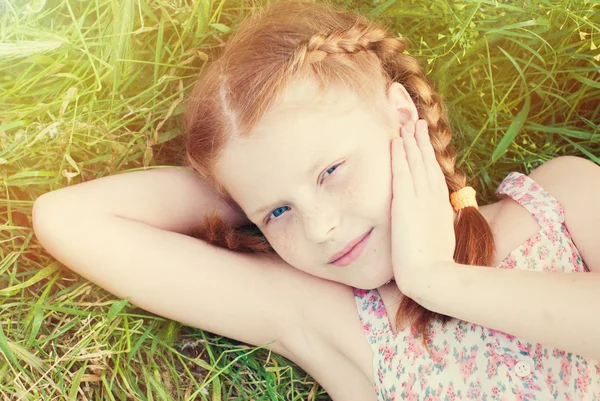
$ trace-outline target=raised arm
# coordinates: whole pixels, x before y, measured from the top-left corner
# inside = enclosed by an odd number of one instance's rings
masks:
[[[54,204],[75,212],[95,212],[106,213],[140,222],[166,230],[186,234],[190,234],[192,229],[202,224],[204,218],[210,211],[218,210],[226,220],[237,226],[248,225],[249,221],[241,210],[232,207],[222,200],[199,176],[184,168],[169,167],[117,174],[53,191],[41,196],[36,203]]]
[[[288,337],[299,335],[299,314],[299,288],[315,279],[293,268],[274,255],[243,254],[216,247],[184,234],[203,220],[204,215],[218,207],[233,220],[243,224],[244,219],[212,194],[194,174],[181,169],[169,168],[120,174],[80,184],[43,195],[34,203],[33,218],[35,234],[44,248],[64,265],[121,298],[129,298],[132,303],[153,313],[251,344],[260,345],[275,341],[269,348],[291,358],[285,346]]]

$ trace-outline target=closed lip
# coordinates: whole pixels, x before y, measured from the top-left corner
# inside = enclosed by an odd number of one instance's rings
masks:
[[[358,244],[370,234],[373,229],[374,228],[371,228],[365,233],[348,243],[343,249],[332,256],[328,263],[333,263],[337,260],[343,257],[347,254]]]

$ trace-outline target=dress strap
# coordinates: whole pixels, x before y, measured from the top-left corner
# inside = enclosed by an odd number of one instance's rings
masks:
[[[530,212],[535,218],[538,224],[542,227],[555,223],[564,223],[564,210],[561,204],[548,192],[527,175],[517,172],[511,172],[502,182],[495,193],[501,198],[509,196]]]
[[[353,290],[360,320],[364,331],[368,341],[376,352],[380,351],[377,345],[387,342],[393,338],[393,331],[391,330],[390,323],[383,301],[377,289],[370,290],[366,290],[354,288]]]

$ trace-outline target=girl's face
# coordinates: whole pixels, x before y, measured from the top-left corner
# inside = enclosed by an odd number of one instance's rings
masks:
[[[297,81],[288,88],[278,103],[271,108],[247,138],[232,139],[218,161],[216,168],[217,177],[252,222],[258,226],[279,256],[291,265],[309,274],[359,288],[369,289],[381,286],[394,277],[391,262],[390,208],[391,200],[390,140],[398,134],[401,123],[409,119],[417,120],[414,104],[401,85],[394,83],[386,96],[382,90],[380,106],[366,105],[349,89],[331,88],[320,98],[315,82]],[[337,257],[367,234],[365,239],[346,257],[334,262]],[[351,261],[360,247],[360,255]]]

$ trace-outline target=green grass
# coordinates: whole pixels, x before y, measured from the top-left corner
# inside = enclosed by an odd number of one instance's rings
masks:
[[[326,394],[306,373],[279,356],[155,316],[119,300],[60,266],[36,241],[31,226],[31,206],[41,193],[95,178],[147,166],[179,164],[182,160],[181,103],[203,66],[249,10],[252,1],[157,1],[0,0],[0,316],[0,398],[8,400],[261,400],[328,399]],[[383,17],[396,32],[413,40],[412,54],[417,56],[448,102],[461,164],[486,202],[493,200],[494,189],[509,171],[529,172],[543,162],[560,155],[578,155],[600,163],[600,38],[600,5],[594,1],[396,0],[378,2],[336,1],[349,7],[359,7],[364,14]]]

